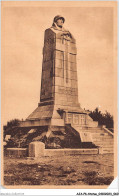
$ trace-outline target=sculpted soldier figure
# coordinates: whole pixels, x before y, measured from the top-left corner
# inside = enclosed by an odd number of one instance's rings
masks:
[[[63,25],[65,21],[64,17],[60,16],[62,15],[58,15],[54,17],[53,23],[51,29],[53,28],[55,30],[62,31],[65,36],[67,36],[67,38],[70,37],[68,38],[72,38],[72,36],[70,32],[63,27]]]
[[[57,30],[62,30],[63,31],[64,30],[63,25],[65,21],[64,17],[63,17],[59,15],[57,15],[56,17],[55,15],[53,22],[52,27]]]

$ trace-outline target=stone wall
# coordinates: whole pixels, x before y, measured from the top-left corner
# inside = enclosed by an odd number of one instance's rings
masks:
[[[45,149],[44,152],[44,156],[56,156],[69,155],[73,155],[74,157],[74,155],[89,154],[87,155],[92,154],[98,154],[99,152],[98,148],[96,149]]]
[[[5,156],[14,157],[27,157],[28,156],[28,152],[27,148],[8,148],[4,150],[4,154]]]

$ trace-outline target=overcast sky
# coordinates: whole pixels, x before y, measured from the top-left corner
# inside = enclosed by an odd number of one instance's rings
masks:
[[[114,46],[114,38],[113,29],[114,31],[113,17],[114,11],[112,7],[100,7],[102,6],[94,7],[89,6],[79,7],[50,7],[42,7],[36,2],[36,6],[29,6],[29,2],[26,2],[26,6],[20,5],[16,7],[7,5],[9,6],[2,8],[2,107],[3,123],[14,118],[25,119],[37,106],[40,99],[41,69],[42,71],[42,52],[44,37],[44,30],[51,27],[54,16],[59,14],[65,17],[65,22],[64,27],[68,29],[72,33],[76,40],[77,50],[77,65],[78,79],[79,101],[82,108],[93,110],[98,106],[102,112],[108,111],[113,115],[114,99]]]

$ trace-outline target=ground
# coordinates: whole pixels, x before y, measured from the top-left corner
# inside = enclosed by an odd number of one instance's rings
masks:
[[[68,156],[46,157],[42,157],[38,159],[28,158],[13,158],[5,157],[4,162],[4,185],[108,185],[112,182],[113,178],[113,155],[111,154],[107,154],[103,155],[82,155]]]

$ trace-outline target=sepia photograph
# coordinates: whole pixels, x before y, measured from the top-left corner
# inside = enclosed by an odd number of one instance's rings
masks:
[[[2,153],[2,186],[9,189],[41,188],[50,189],[54,188],[69,189],[82,188],[95,189],[107,188],[117,176],[117,89],[117,2],[101,2],[97,1],[93,2],[87,2],[83,1],[77,2],[63,2],[59,1],[55,2],[51,1],[47,2],[39,1],[2,1],[1,4],[1,104],[1,136],[2,140],[1,145]]]

